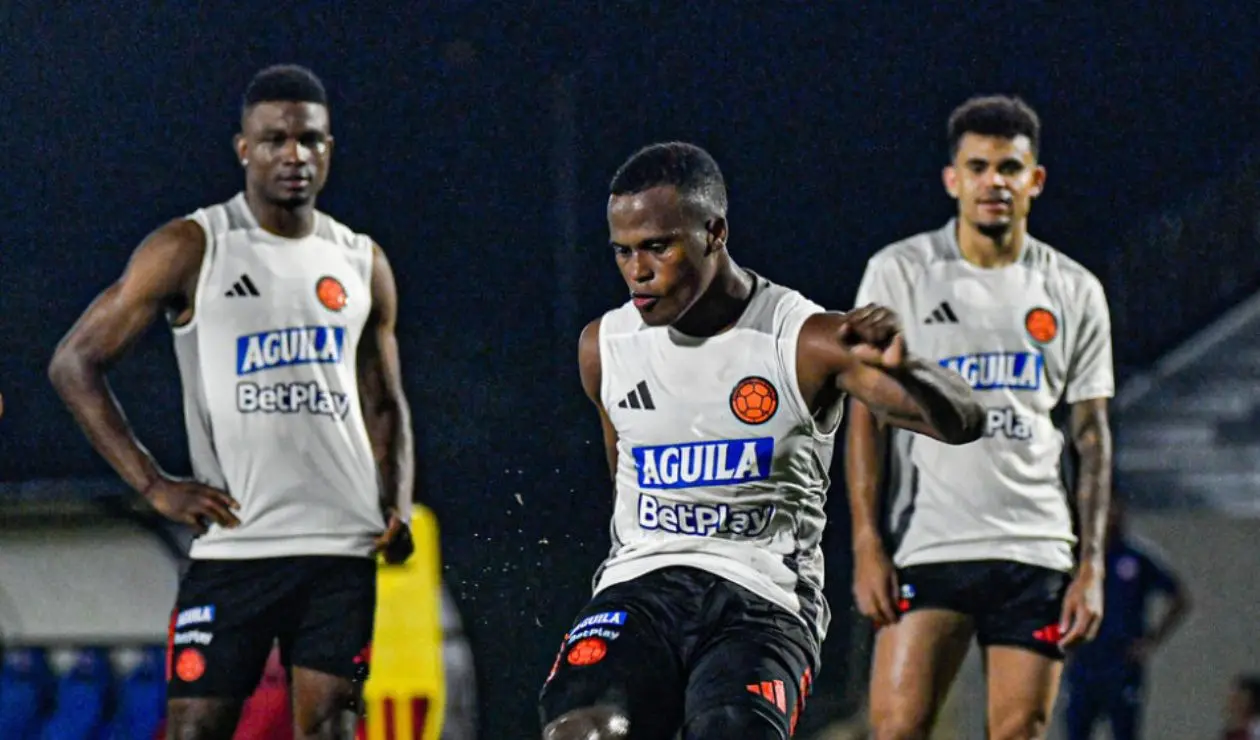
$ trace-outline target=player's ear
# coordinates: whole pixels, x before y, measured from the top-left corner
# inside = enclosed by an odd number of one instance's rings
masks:
[[[723,216],[715,216],[706,222],[706,229],[708,234],[706,248],[706,253],[711,253],[725,249],[728,236],[728,222]]]
[[[1046,170],[1044,166],[1039,165],[1033,170],[1032,183],[1030,190],[1031,197],[1036,198],[1043,192],[1046,180],[1047,174]]]
[[[946,190],[952,198],[957,199],[959,196],[959,189],[957,169],[952,165],[946,165],[942,171],[942,181]]]
[[[233,137],[233,146],[238,160],[243,167],[248,164],[248,152],[246,139],[243,134],[239,133]]]

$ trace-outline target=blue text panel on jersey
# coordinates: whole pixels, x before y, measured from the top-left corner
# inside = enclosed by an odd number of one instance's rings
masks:
[[[774,439],[770,437],[734,440],[717,440],[668,445],[634,447],[632,451],[637,470],[639,487],[646,489],[670,489],[722,485],[732,485],[768,479],[770,472],[774,449]]]
[[[238,376],[275,368],[308,364],[339,364],[344,356],[345,338],[345,328],[337,326],[308,326],[277,329],[238,337],[236,370]]]
[[[1041,387],[1045,359],[1040,353],[1026,352],[989,352],[950,357],[939,360],[939,364],[958,373],[975,390],[999,390],[1006,389],[1035,391]]]

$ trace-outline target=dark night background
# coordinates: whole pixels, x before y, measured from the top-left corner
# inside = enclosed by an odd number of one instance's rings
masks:
[[[1251,250],[1214,249],[1236,231],[1257,228],[1234,203],[1255,195],[1255,154],[1260,111],[1256,4],[1165,4],[1143,9],[1045,2],[957,4],[898,1],[881,3],[487,3],[200,5],[198,10],[153,9],[144,3],[6,4],[0,11],[0,139],[3,307],[0,372],[7,407],[0,434],[2,480],[111,476],[55,397],[43,374],[53,346],[90,299],[118,274],[133,246],[163,221],[230,197],[243,183],[229,145],[243,88],[256,69],[279,61],[312,66],[329,88],[337,150],[321,209],[377,239],[390,254],[401,290],[400,342],[420,446],[422,497],[442,520],[446,577],[464,610],[479,664],[484,737],[536,737],[533,695],[607,545],[608,488],[594,414],[576,381],[576,336],[583,323],[624,299],[603,230],[606,184],[616,166],[641,144],[677,137],[706,146],[724,167],[731,195],[731,248],[736,260],[833,308],[849,307],[867,257],[885,243],[942,224],[952,210],[939,182],[947,113],[972,93],[1022,94],[1042,115],[1049,189],[1033,210],[1032,231],[1097,272],[1111,294],[1117,366],[1123,379],[1256,285],[1260,258]],[[114,373],[113,383],[142,439],[174,470],[186,470],[178,383],[168,335],[159,326]],[[837,617],[820,691],[836,693],[851,660],[845,509],[839,485],[833,491],[829,592]],[[1190,246],[1179,234],[1196,223],[1206,232]],[[1198,222],[1170,219],[1173,212],[1198,214]]]

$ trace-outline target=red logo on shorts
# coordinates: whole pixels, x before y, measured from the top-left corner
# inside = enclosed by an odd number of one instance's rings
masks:
[[[204,675],[206,665],[205,658],[197,648],[186,648],[180,652],[176,661],[175,672],[180,680],[187,683],[195,682]]]
[[[1062,632],[1059,625],[1055,623],[1033,632],[1033,638],[1043,643],[1057,644],[1062,638]]]
[[[365,682],[369,675],[370,664],[372,652],[372,646],[369,642],[353,659],[354,671],[354,680],[360,682]]]
[[[592,665],[599,662],[606,656],[608,648],[606,643],[602,638],[592,637],[578,641],[568,652],[567,661],[572,666],[579,667]]]

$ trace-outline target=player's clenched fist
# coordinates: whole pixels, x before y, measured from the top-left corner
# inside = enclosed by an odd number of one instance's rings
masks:
[[[887,367],[897,367],[903,362],[905,351],[899,316],[891,309],[875,304],[869,304],[845,314],[840,339],[859,360],[865,363]]]

